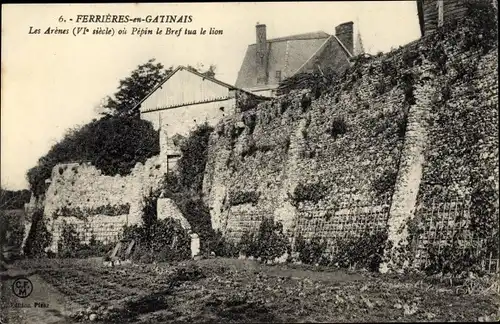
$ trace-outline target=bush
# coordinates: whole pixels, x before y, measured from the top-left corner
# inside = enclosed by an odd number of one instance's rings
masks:
[[[286,253],[291,253],[291,248],[288,239],[283,232],[283,225],[279,222],[275,223],[273,219],[269,218],[264,218],[259,227],[258,232],[254,234],[249,232],[244,233],[240,241],[239,246],[240,251],[247,256],[252,256],[258,258],[260,257],[263,262],[280,257]]]
[[[230,192],[229,195],[229,205],[234,206],[248,203],[255,204],[258,202],[260,195],[261,194],[255,191],[237,191],[235,192]]]
[[[327,242],[319,237],[313,237],[310,241],[306,241],[300,233],[296,240],[295,247],[295,251],[299,253],[299,258],[302,263],[307,264],[318,264],[324,262],[324,253],[326,252]]]
[[[39,159],[37,166],[29,170],[27,175],[31,190],[37,198],[45,192],[45,180],[50,178],[54,166],[60,163],[79,162],[88,161],[106,175],[126,175],[130,173],[137,162],[143,163],[149,158],[159,153],[158,132],[154,130],[151,123],[137,118],[105,116],[78,129],[70,130],[61,141],[54,145],[45,156]]]
[[[461,240],[457,239],[458,233],[451,242],[444,242],[441,245],[437,242],[431,243],[426,246],[428,257],[427,263],[423,265],[422,269],[429,275],[438,274],[450,274],[454,276],[467,275],[471,272],[481,275],[484,274],[481,268],[481,262],[488,259],[490,250],[496,250],[494,256],[498,257],[498,245],[494,243],[495,238],[489,238],[486,242],[486,246],[481,244],[476,240]],[[495,234],[498,238],[498,233]]]
[[[214,252],[215,256],[226,257],[237,257],[239,252],[238,245],[234,243],[228,241],[223,237],[221,232],[218,230],[214,232],[212,237],[208,241],[207,251]]]
[[[24,209],[24,204],[29,202],[31,195],[30,191],[26,189],[24,190],[13,191],[0,188],[0,210],[20,209]]]
[[[190,248],[190,237],[187,232],[181,226],[178,220],[169,218],[161,220],[155,221],[147,228],[143,225],[135,225],[126,227],[123,235],[126,240],[135,240],[135,247],[131,255],[131,259],[143,262],[150,262],[154,261],[158,262],[177,261],[189,259],[191,255]]]
[[[22,245],[23,240],[25,231],[23,222],[20,218],[18,213],[10,213],[7,211],[0,210],[0,253],[2,253],[2,249],[4,246],[16,254],[13,256],[19,256],[20,249]]]
[[[145,198],[142,212],[142,223],[139,225],[125,226],[123,236],[124,240],[135,240],[135,246],[130,258],[144,262],[149,262],[176,261],[190,258],[190,237],[185,229],[182,228],[180,221],[169,218],[162,220],[158,220],[157,208],[158,193],[151,191],[148,197]]]
[[[359,237],[348,238],[337,241],[337,251],[332,256],[330,262],[335,265],[342,268],[350,268],[348,267],[363,268],[372,271],[377,271],[382,260],[384,249],[387,238],[387,233],[384,231],[372,233],[366,232]]]
[[[307,184],[299,183],[295,188],[292,197],[292,201],[296,203],[306,201],[310,201],[316,203],[318,202],[326,196],[326,188],[323,184],[319,183],[311,183]]]
[[[180,221],[170,218],[158,221],[156,205],[157,207],[158,194],[151,192],[145,200],[142,217],[142,223],[139,225],[126,226],[123,234],[124,240],[135,240],[135,247],[131,255],[132,259],[139,260],[143,262],[151,262],[176,261],[188,259],[191,255],[190,248],[190,237],[185,229],[182,228]]]
[[[347,125],[344,119],[338,117],[334,119],[333,120],[329,129],[328,128],[328,133],[335,139],[336,139],[341,135],[345,134],[347,131]]]
[[[32,222],[31,226],[24,248],[24,254],[28,257],[37,257],[46,256],[45,249],[49,247],[52,241],[52,235],[47,229],[45,221],[43,215],[43,211],[38,209],[33,213],[32,218]]]

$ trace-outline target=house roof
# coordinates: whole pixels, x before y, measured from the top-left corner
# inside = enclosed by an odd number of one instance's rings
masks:
[[[158,89],[162,87],[164,83],[168,81],[174,74],[181,70],[184,70],[194,74],[202,78],[210,81],[220,85],[229,89],[230,90],[237,90],[245,92],[252,95],[256,97],[261,97],[259,96],[239,88],[211,77],[205,75],[187,67],[180,65],[169,74],[166,77],[163,81],[162,81],[150,91],[148,95],[147,95],[138,103],[134,107],[135,110],[138,107]]]
[[[283,77],[289,77],[298,72],[300,68],[320,54],[321,50],[327,42],[332,41],[338,42],[341,46],[347,58],[353,56],[349,52],[344,44],[336,37],[322,31],[308,33],[295,35],[271,39],[267,40],[268,52],[268,72],[271,79],[272,73],[276,71],[281,71]],[[256,44],[249,44],[235,84],[238,88],[253,88],[258,87],[257,80],[257,69],[256,62],[257,48]]]

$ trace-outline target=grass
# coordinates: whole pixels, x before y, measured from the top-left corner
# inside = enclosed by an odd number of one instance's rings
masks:
[[[66,260],[43,260],[18,262],[17,266],[27,269],[35,269],[42,278],[63,292],[64,296],[86,308],[95,307],[101,321],[112,323],[141,323],[170,321],[183,322],[353,322],[420,321],[476,321],[480,318],[491,319],[498,315],[500,300],[491,281],[484,279],[474,281],[474,285],[466,281],[457,286],[443,279],[439,280],[419,275],[385,275],[366,272],[342,271],[337,269],[292,265],[267,266],[253,261],[217,258],[159,265],[134,264],[107,269],[97,262]],[[85,313],[79,313],[79,320],[85,319]]]

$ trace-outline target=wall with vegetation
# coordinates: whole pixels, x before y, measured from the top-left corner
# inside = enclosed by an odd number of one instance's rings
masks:
[[[153,191],[157,189],[165,172],[165,164],[160,161],[159,157],[154,157],[147,160],[145,164],[137,163],[131,173],[126,176],[117,175],[113,176],[103,175],[101,171],[89,164],[80,164],[76,163],[56,165],[53,170],[50,184],[45,194],[44,207],[44,215],[48,221],[48,229],[54,233],[52,245],[57,246],[59,229],[63,223],[75,224],[78,232],[84,236],[84,240],[90,239],[91,233],[95,234],[97,239],[110,241],[112,236],[116,236],[120,231],[122,226],[126,224],[130,225],[140,223],[144,199]]]
[[[386,54],[373,57],[358,57],[349,70],[326,87],[292,91],[249,110],[224,119],[217,126],[210,140],[209,155],[204,182],[205,199],[210,208],[213,226],[222,230],[227,237],[239,238],[245,231],[257,228],[263,217],[271,217],[282,222],[285,230],[294,235],[309,230],[328,239],[337,237],[364,226],[370,228],[367,221],[377,213],[356,211],[350,214],[364,217],[344,217],[343,209],[390,205],[385,217],[388,234],[387,257],[397,259],[397,250],[408,243],[408,228],[420,204],[429,196],[438,201],[446,198],[450,191],[463,197],[477,193],[473,204],[498,208],[498,76],[497,44],[493,18],[480,8],[467,16],[467,20],[453,23],[420,40]],[[499,214],[491,214],[481,221],[491,231]],[[311,211],[311,221],[303,222],[304,211]],[[337,224],[326,231],[322,228]]]

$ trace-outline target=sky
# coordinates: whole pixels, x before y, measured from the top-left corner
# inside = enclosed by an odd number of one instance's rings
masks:
[[[255,26],[257,22],[267,26],[267,38],[273,38],[322,30],[333,35],[335,26],[352,20],[360,32],[365,51],[374,54],[402,46],[420,37],[416,1],[341,1],[335,2],[201,3],[155,4],[43,4],[2,5],[1,116],[1,187],[16,190],[28,188],[26,173],[57,142],[62,139],[67,130],[87,123],[98,116],[97,109],[103,98],[116,92],[120,80],[128,76],[136,67],[152,58],[166,66],[189,65],[216,65],[216,78],[234,85],[247,46],[255,42]],[[144,18],[149,15],[192,15],[192,22],[183,24],[149,23],[127,23],[127,35],[116,34],[123,25],[115,23],[76,23],[77,15],[127,15]],[[153,29],[180,28],[198,29],[198,35],[131,35],[132,27]],[[71,35],[74,27],[87,27],[91,30],[97,27],[114,27],[116,35]],[[223,35],[199,35],[199,28],[211,29],[223,30]],[[69,29],[69,34],[43,34],[49,28]],[[30,34],[30,30],[41,29],[41,34]]]

